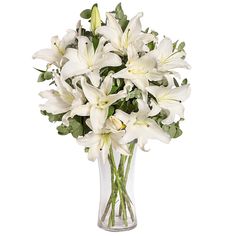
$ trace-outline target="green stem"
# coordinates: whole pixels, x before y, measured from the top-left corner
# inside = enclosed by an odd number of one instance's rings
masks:
[[[105,209],[103,214],[101,218],[101,221],[104,222],[111,206],[113,198],[113,190],[111,193]],[[126,163],[122,163],[123,161],[122,159],[119,164],[118,171],[120,174],[121,172],[124,173],[124,169],[123,170],[120,168],[124,168],[124,165]],[[117,198],[117,194],[118,190],[117,185],[117,180],[115,180],[115,186],[116,184],[115,193],[116,198]],[[111,176],[113,172],[113,168],[111,171]],[[109,160],[110,166],[111,164]],[[125,157],[126,159],[126,156]]]
[[[124,179],[124,171],[126,159],[126,156],[125,155],[121,155],[121,158],[119,168],[120,166],[119,170],[120,176],[122,180],[123,183]],[[120,203],[119,210],[119,216],[123,215],[122,214],[122,208]]]
[[[127,216],[126,205],[127,207],[132,221],[134,221],[134,214],[132,209],[131,200],[127,193],[126,188],[126,184],[127,182],[132,160],[135,143],[131,143],[129,149],[130,147],[130,151],[131,155],[129,156],[127,165],[125,171],[125,164],[127,160],[127,156],[121,155],[120,164],[119,162],[118,170],[117,170],[115,162],[113,152],[111,147],[110,152],[108,159],[110,164],[111,170],[111,181],[112,191],[101,219],[104,222],[108,213],[111,207],[111,211],[108,222],[108,226],[110,227],[115,225],[115,207],[118,191],[119,193],[120,201],[119,212],[119,216],[123,217],[124,224],[127,226]]]
[[[110,208],[110,206],[112,202],[112,192],[108,201],[105,209],[103,214],[101,218],[101,221],[104,222]]]
[[[112,163],[110,158],[107,160],[109,160],[111,171],[111,185],[112,189],[111,198],[111,203],[112,207],[111,208],[111,212],[108,223],[108,227],[114,226],[115,222],[115,200],[117,200],[113,198],[115,198],[115,181],[114,170],[113,163]]]
[[[128,226],[127,218],[127,214],[126,210],[125,201],[124,199],[122,187],[120,181],[120,177],[118,171],[117,171],[115,162],[113,152],[111,147],[110,150],[110,154],[108,158],[110,159],[111,163],[111,165],[113,168],[114,173],[116,178],[118,190],[121,204],[123,220],[126,227]]]
[[[130,155],[128,159],[127,167],[126,168],[124,182],[126,187],[127,182],[130,169],[131,165],[131,160],[132,162],[133,155],[135,144],[133,141],[130,145]]]

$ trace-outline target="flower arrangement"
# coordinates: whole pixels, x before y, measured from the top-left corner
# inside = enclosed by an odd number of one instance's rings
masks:
[[[182,79],[176,69],[182,68],[189,69],[189,65],[185,60],[185,42],[173,42],[167,36],[159,41],[157,33],[148,29],[142,30],[140,19],[143,14],[139,13],[129,20],[119,3],[114,11],[106,13],[106,21],[101,19],[97,4],[81,12],[81,17],[90,21],[90,30],[85,29],[80,20],[77,25],[76,30],[68,30],[65,36],[61,39],[57,36],[51,37],[51,48],[38,51],[33,55],[33,59],[41,59],[47,61],[46,70],[37,69],[40,73],[38,82],[49,82],[53,89],[42,91],[39,95],[47,101],[39,107],[43,115],[47,116],[51,122],[61,122],[57,129],[60,135],[72,134],[79,144],[85,147],[89,161],[97,159],[110,166],[111,184],[111,190],[100,218],[101,222],[107,221],[107,229],[116,228],[116,205],[119,200],[119,215],[123,227],[128,227],[130,222],[135,221],[132,203],[126,188],[130,165],[134,150],[135,144],[143,150],[147,150],[145,146],[149,139],[157,139],[168,144],[172,138],[178,138],[182,133],[180,123],[184,118],[184,110],[183,103],[188,97],[190,93],[190,87],[186,78]],[[119,163],[115,161],[114,151],[120,155]]]

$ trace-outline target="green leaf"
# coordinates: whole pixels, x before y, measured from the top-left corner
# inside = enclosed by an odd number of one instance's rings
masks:
[[[186,85],[188,82],[187,78],[186,78],[182,81],[181,85]]]
[[[76,137],[83,135],[83,126],[75,117],[69,120],[69,126],[71,129],[71,133],[74,138],[78,138]]]
[[[165,132],[168,132],[169,130],[169,126],[167,125],[163,125],[162,128]]]
[[[44,72],[43,76],[45,80],[49,80],[53,78],[53,73],[51,72],[45,71],[47,72]]]
[[[155,46],[155,44],[152,40],[152,42],[149,42],[147,45],[150,51],[154,50]]]
[[[58,134],[61,135],[66,135],[70,133],[71,132],[71,128],[68,126],[63,125],[65,124],[61,124],[61,125],[57,127]]]
[[[95,50],[96,50],[99,43],[99,40],[98,35],[97,37],[96,35],[92,37],[92,41],[94,49]]]
[[[50,82],[49,86],[53,85],[54,83],[55,85],[55,81],[53,80],[54,81]]]
[[[173,79],[174,83],[176,87],[179,87],[179,85],[178,81],[174,78]]]
[[[162,85],[165,87],[169,86],[168,85],[168,80],[167,79],[163,79],[162,81]]]
[[[148,33],[149,29],[149,27],[145,29],[144,32],[144,33]]]
[[[36,70],[42,73],[47,72],[45,71],[37,68],[33,68]]]
[[[41,114],[43,115],[47,115],[47,112],[44,110],[40,110]]]
[[[115,109],[114,106],[110,106],[108,112],[108,117],[109,117],[114,114]]]
[[[176,133],[174,137],[175,138],[177,138],[183,134],[181,133],[183,133],[181,129],[177,127]]]
[[[122,19],[125,15],[122,8],[121,3],[120,3],[116,6],[115,11],[117,20],[118,19]]]
[[[176,134],[176,129],[175,124],[171,124],[169,129],[168,132],[170,134],[171,138],[174,138]]]
[[[83,10],[80,14],[81,17],[85,19],[90,19],[91,17],[91,9],[87,9]]]
[[[113,94],[117,92],[115,91],[117,91],[119,87],[115,85],[112,85],[112,90],[111,88],[110,94]]]
[[[45,81],[44,74],[45,73],[41,73],[38,78],[37,82],[44,82]]]
[[[119,20],[119,23],[123,31],[125,31],[126,28],[129,22],[127,19],[127,18],[126,14],[122,19]]]
[[[115,11],[115,16],[117,20],[118,18],[119,22],[119,23],[123,31],[124,31],[127,26],[129,22],[127,19],[127,15],[125,15],[121,5],[121,3],[120,3],[116,6]]]
[[[61,114],[56,114],[56,115],[49,113],[47,113],[49,121],[52,122],[54,122],[61,121],[64,114],[65,113]]]
[[[179,40],[178,40],[174,42],[173,45],[173,50],[172,51],[174,52],[176,48],[177,44]]]
[[[152,30],[151,33],[151,34],[155,36],[155,37],[158,36],[158,32]]]
[[[181,51],[183,50],[185,46],[185,42],[181,42],[178,46],[178,49],[176,50]]]

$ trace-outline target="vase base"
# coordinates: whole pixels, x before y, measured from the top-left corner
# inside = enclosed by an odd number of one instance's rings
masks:
[[[135,222],[134,221],[131,225],[126,227],[122,225],[118,225],[110,227],[109,227],[99,220],[98,223],[98,227],[104,230],[112,232],[116,232],[129,231],[133,229],[137,226],[137,223]]]

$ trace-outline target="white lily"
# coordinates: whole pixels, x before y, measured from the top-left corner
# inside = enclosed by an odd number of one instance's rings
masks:
[[[172,89],[167,87],[151,86],[147,87],[147,91],[151,94],[156,98],[156,103],[153,99],[152,102],[152,108],[158,113],[163,109],[167,110],[169,114],[167,118],[162,121],[163,124],[168,124],[166,125],[173,123],[175,119],[175,115],[177,115],[181,118],[185,117],[184,116],[184,108],[182,104],[182,102],[186,100],[189,97],[190,93],[190,89],[189,85],[185,85],[180,87],[174,88]]]
[[[107,44],[106,47],[107,48],[112,51],[116,51],[120,53],[121,54],[126,54],[128,48],[131,44],[135,45],[138,51],[142,51],[143,46],[147,43],[154,40],[154,39],[153,35],[141,32],[142,29],[140,19],[143,15],[143,13],[139,13],[134,17],[131,19],[124,32],[123,32],[121,27],[111,12],[106,14],[107,18],[107,24],[106,26],[102,26],[96,30],[96,33],[103,35],[106,39],[110,41],[110,44]]]
[[[96,132],[104,127],[104,124],[107,118],[109,107],[111,105],[117,101],[118,100],[127,96],[127,92],[125,90],[121,91],[116,94],[109,94],[111,90],[113,81],[112,80],[111,75],[108,75],[104,80],[101,85],[100,89],[87,83],[85,78],[83,76],[81,79],[81,85],[84,93],[90,104],[90,116],[92,129]]]
[[[80,137],[77,139],[79,144],[89,148],[88,155],[88,159],[92,161],[96,161],[96,158],[101,158],[104,162],[106,161],[109,154],[110,147],[111,148],[112,148],[120,153],[124,155],[130,155],[129,150],[126,144],[121,144],[120,141],[124,134],[124,130],[121,130],[121,127],[117,126],[119,123],[123,124],[114,117],[112,116],[107,119],[107,120],[105,124],[105,128],[101,129],[96,132],[92,131],[87,134],[83,137]],[[89,127],[90,125],[90,121],[89,119],[87,123]]]
[[[97,87],[99,86],[100,82],[99,70],[104,67],[109,66],[121,66],[122,62],[119,56],[113,53],[108,52],[104,54],[104,47],[105,39],[103,38],[100,39],[97,49],[95,51],[93,44],[87,37],[83,36],[78,36],[78,50],[71,48],[67,50],[65,57],[69,60],[63,67],[61,73],[65,79],[78,75],[87,74],[89,77],[93,85]]]
[[[173,45],[172,41],[168,38],[166,37],[160,42],[155,50],[151,51],[151,55],[152,53],[155,57],[157,61],[158,67],[158,71],[162,71],[163,72],[172,70],[178,68],[184,68],[188,69],[192,68],[190,66],[182,57],[185,56],[185,52],[183,51],[179,51],[173,52]]]
[[[53,64],[58,67],[61,67],[62,63],[62,59],[65,54],[66,50],[66,47],[75,41],[76,33],[76,32],[72,30],[68,30],[66,35],[60,40],[58,36],[53,36],[51,39],[51,48],[44,49],[40,50],[33,54],[33,59],[41,59],[46,61],[50,63],[51,64]]]
[[[128,61],[125,68],[118,72],[113,75],[114,78],[121,78],[129,80],[137,87],[143,91],[145,91],[145,87],[149,86],[149,80],[159,80],[161,79],[158,72],[157,71],[156,66],[157,66],[155,58],[149,53],[148,53],[141,57],[139,57],[137,52],[134,46],[130,45],[128,49]]]
[[[150,115],[151,111],[147,103],[140,99],[138,99],[137,98],[139,111],[135,113],[128,114],[120,110],[116,110],[115,116],[123,122],[126,126],[126,132],[122,139],[121,138],[121,143],[128,143],[136,139],[138,139],[138,144],[141,149],[145,151],[145,144],[147,143],[148,139],[157,139],[165,143],[169,143],[170,139],[170,136],[165,132],[162,129],[153,119],[149,118],[149,113]]]
[[[62,118],[63,125],[64,124],[68,126],[70,124],[69,123],[68,119],[75,116],[75,115],[84,116],[88,116],[89,114],[90,109],[90,105],[89,103],[85,104],[86,99],[85,98],[83,93],[81,89],[76,86],[76,82],[79,80],[74,79],[74,85],[75,89],[74,89],[61,78],[57,76],[55,77],[55,81],[57,88],[57,90],[48,90],[40,92],[40,96],[48,100],[45,104],[41,105],[40,104],[40,109],[43,110],[47,111],[49,113],[56,114],[60,114],[65,113]]]

